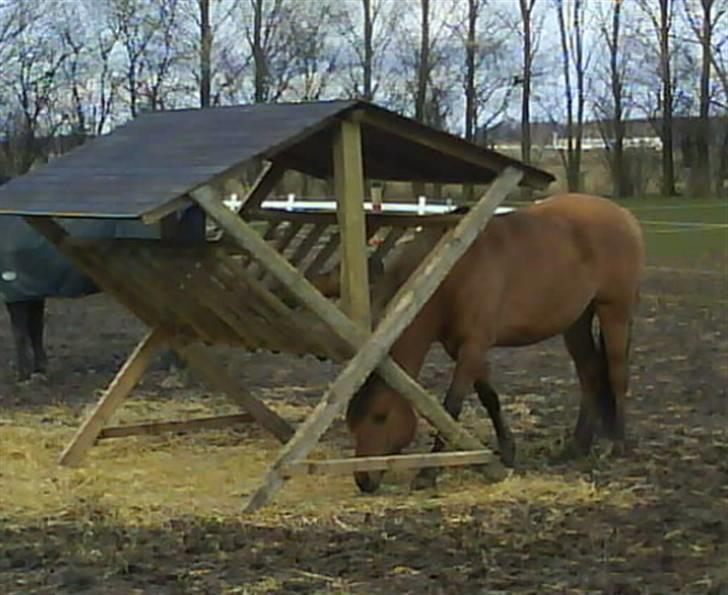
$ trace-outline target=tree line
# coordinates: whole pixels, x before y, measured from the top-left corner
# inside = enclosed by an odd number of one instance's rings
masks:
[[[675,195],[677,182],[673,117],[695,116],[690,191],[703,196],[721,193],[728,166],[728,127],[712,127],[713,118],[726,118],[728,101],[728,0],[363,0],[45,0],[39,3],[0,0],[0,134],[5,165],[14,175],[26,171],[43,150],[43,138],[63,136],[78,140],[105,133],[141,112],[186,107],[358,97],[374,101],[437,127],[486,144],[492,127],[509,118],[520,119],[520,159],[533,164],[532,121],[550,120],[561,125],[567,144],[559,151],[569,189],[580,189],[585,122],[597,119],[604,139],[614,195],[625,196],[632,192],[630,160],[625,147],[626,120],[642,117],[652,122],[661,142],[661,192]]]

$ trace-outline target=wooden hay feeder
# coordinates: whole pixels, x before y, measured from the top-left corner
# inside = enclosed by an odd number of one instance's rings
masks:
[[[249,512],[263,505],[287,478],[298,474],[465,464],[496,465],[493,454],[449,416],[437,400],[389,358],[388,351],[493,214],[499,202],[520,183],[543,188],[553,180],[550,175],[360,100],[301,104],[243,106],[149,113],[25,176],[13,180],[0,191],[0,213],[20,215],[151,329],[135,348],[62,455],[61,464],[77,464],[98,438],[220,426],[252,419],[284,443],[262,484],[246,505]],[[458,452],[320,461],[303,460],[373,369],[404,395]],[[243,388],[206,351],[207,344],[315,355],[347,362],[308,418],[296,429]],[[165,344],[174,349],[199,375],[242,407],[243,415],[105,429],[107,421],[137,383],[153,357]],[[363,211],[364,179],[490,184],[489,191],[466,215],[408,216]],[[392,299],[381,322],[372,330],[366,243],[376,232],[380,257],[411,227],[446,224],[448,232]],[[321,178],[333,177],[338,204],[336,213],[301,213],[261,209],[262,202],[289,168]],[[106,240],[71,237],[52,217],[128,218],[162,226],[161,240]],[[254,186],[244,197],[238,214],[221,202],[231,191],[243,195],[240,174],[252,159],[267,164]],[[339,262],[342,297],[338,305],[324,297],[309,280]],[[193,218],[202,231],[206,215],[225,232],[221,241],[179,239],[184,222]]]

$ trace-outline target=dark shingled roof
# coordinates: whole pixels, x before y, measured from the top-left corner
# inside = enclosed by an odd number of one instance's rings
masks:
[[[178,110],[145,114],[102,137],[94,139],[36,170],[12,180],[0,189],[0,214],[70,216],[116,218],[138,218],[175,200],[214,177],[255,158],[282,159],[288,167],[319,177],[332,176],[332,140],[337,120],[357,109],[376,117],[380,125],[372,126],[362,119],[362,149],[366,176],[373,179],[451,183],[487,183],[508,165],[524,170],[524,184],[543,188],[554,179],[552,175],[495,152],[480,148],[455,136],[440,132],[372,104],[360,101],[327,101],[295,104],[265,104],[210,108],[203,110]],[[442,151],[443,143],[450,148]]]

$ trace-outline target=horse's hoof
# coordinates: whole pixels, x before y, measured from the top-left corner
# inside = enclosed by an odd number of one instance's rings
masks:
[[[589,456],[590,450],[586,449],[581,445],[574,441],[569,441],[564,446],[562,450],[550,458],[550,462],[553,464],[561,464],[583,459]]]
[[[437,472],[433,473],[434,469],[422,469],[413,479],[411,485],[412,489],[416,491],[435,488],[437,483]]]
[[[613,443],[612,448],[610,453],[610,457],[615,458],[624,458],[630,455],[632,450],[630,446],[623,440],[618,440]]]
[[[509,468],[513,468],[515,466],[516,448],[515,442],[511,441],[506,441],[499,445],[500,459],[503,465]]]

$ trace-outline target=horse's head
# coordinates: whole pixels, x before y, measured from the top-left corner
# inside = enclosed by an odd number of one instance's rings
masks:
[[[397,454],[413,440],[416,428],[417,418],[409,402],[385,383],[377,376],[373,374],[351,400],[347,412],[347,424],[354,437],[356,456],[380,456]],[[374,492],[379,486],[383,472],[378,470],[370,472],[357,472],[353,475],[358,486],[363,492]]]

